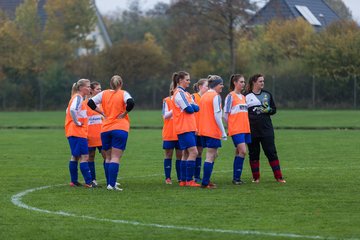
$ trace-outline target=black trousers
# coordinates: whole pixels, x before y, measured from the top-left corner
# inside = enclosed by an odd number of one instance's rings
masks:
[[[268,136],[266,137],[252,137],[252,141],[249,145],[248,143],[249,155],[250,161],[256,160],[260,160],[260,143],[265,154],[268,159],[269,162],[274,160],[278,160],[277,152],[276,149],[275,145],[274,136]]]

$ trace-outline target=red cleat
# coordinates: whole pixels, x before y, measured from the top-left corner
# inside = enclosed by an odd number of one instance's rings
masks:
[[[193,187],[199,187],[202,185],[197,183],[193,180],[189,181],[186,182],[186,186]]]
[[[180,181],[179,184],[180,187],[182,187],[186,186],[186,182],[184,181]]]

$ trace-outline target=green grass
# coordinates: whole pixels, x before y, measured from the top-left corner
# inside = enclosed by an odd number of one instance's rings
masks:
[[[335,127],[333,128],[342,127],[349,127],[360,128],[360,111],[350,110],[339,111],[333,110],[311,111],[313,110],[279,110],[277,114],[272,117],[273,121],[275,127]],[[0,127],[7,127],[12,126],[19,127],[55,127],[60,128],[64,126],[65,111],[61,112],[60,111],[54,112],[2,112],[0,115]],[[151,110],[135,110],[130,113],[131,123],[132,127],[162,127],[163,121],[161,115],[161,111]]]
[[[234,233],[207,232],[155,227],[145,224],[156,224],[195,228],[218,229],[238,231],[255,231],[259,233],[277,233],[298,234],[302,236],[318,236],[338,239],[351,238],[360,239],[360,192],[358,188],[360,166],[358,162],[360,131],[328,130],[317,131],[295,130],[276,130],[277,149],[284,175],[288,182],[284,185],[275,182],[265,157],[261,156],[261,184],[252,184],[249,166],[246,160],[244,167],[243,178],[247,183],[242,186],[235,186],[231,184],[233,152],[232,140],[224,141],[215,165],[212,179],[220,188],[213,190],[182,188],[174,184],[170,186],[163,183],[163,152],[161,148],[161,130],[131,130],[126,151],[123,157],[120,170],[120,181],[124,188],[124,192],[109,192],[104,189],[71,188],[67,186],[69,179],[67,166],[69,157],[69,148],[62,129],[0,129],[0,179],[2,183],[0,190],[0,239],[209,239],[289,239],[289,236],[245,235]],[[46,189],[35,191],[24,196],[22,202],[32,207],[53,212],[60,211],[73,214],[72,217],[23,209],[11,203],[11,197],[19,192],[42,186],[53,186]],[[98,179],[104,180],[101,160],[97,160]],[[116,222],[108,220],[122,220],[130,222],[138,222],[146,225],[136,225]],[[322,121],[320,117],[310,126],[323,126],[317,122]],[[141,116],[151,117],[158,116],[151,112]],[[2,112],[1,119],[7,118],[16,121],[11,116],[4,117]],[[18,115],[23,118],[29,113]],[[33,120],[30,124],[38,125]],[[40,115],[48,113],[35,113]],[[301,123],[307,125],[308,121]]]

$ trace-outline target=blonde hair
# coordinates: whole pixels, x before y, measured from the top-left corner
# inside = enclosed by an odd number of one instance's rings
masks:
[[[71,97],[72,96],[77,93],[80,89],[80,87],[84,86],[88,83],[90,83],[90,80],[86,79],[81,79],[79,80],[72,85],[71,93]]]
[[[201,78],[203,79],[199,79],[193,86],[193,88],[195,92],[199,92],[200,90],[200,88],[199,87],[204,85],[208,80],[209,79]]]
[[[122,87],[123,81],[121,77],[122,76],[116,75],[115,75],[111,78],[110,83],[110,88],[114,90],[116,90]]]

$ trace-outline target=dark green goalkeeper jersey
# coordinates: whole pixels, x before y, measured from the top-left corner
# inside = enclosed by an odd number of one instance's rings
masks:
[[[261,137],[274,136],[274,132],[272,122],[270,116],[276,113],[276,106],[272,96],[270,92],[263,90],[258,94],[254,94],[256,93],[251,92],[246,95],[246,101],[248,108],[248,112],[251,131],[252,137]]]

